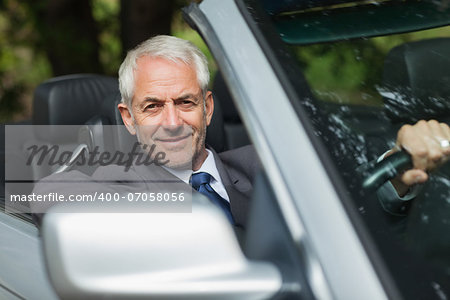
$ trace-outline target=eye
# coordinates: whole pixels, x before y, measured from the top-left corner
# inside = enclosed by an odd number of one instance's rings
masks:
[[[183,106],[181,107],[188,108],[193,106],[196,104],[191,100],[183,100],[179,102],[178,105]]]
[[[149,111],[153,111],[156,110],[162,106],[162,104],[154,103],[148,105],[143,109],[146,111],[151,110]]]

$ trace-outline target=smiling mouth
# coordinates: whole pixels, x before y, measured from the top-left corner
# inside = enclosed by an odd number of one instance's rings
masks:
[[[176,143],[184,140],[190,137],[191,136],[190,134],[188,135],[180,136],[168,138],[157,138],[156,141],[166,143]]]

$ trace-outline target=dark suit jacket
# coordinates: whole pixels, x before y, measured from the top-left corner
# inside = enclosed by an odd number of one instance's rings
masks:
[[[225,188],[229,197],[231,209],[237,227],[245,228],[249,210],[251,197],[253,190],[253,181],[257,173],[260,169],[260,164],[253,146],[246,146],[217,154],[212,149],[213,155],[214,153],[215,162]]]
[[[124,167],[116,165],[99,166],[91,176],[89,176],[76,170],[63,173],[55,174],[49,176],[37,183],[33,191],[34,193],[43,195],[52,192],[59,192],[67,195],[72,194],[103,192],[109,192],[114,193],[120,190],[122,192],[141,190],[154,190],[159,181],[163,178],[167,180],[179,183],[180,180],[162,168],[158,167],[151,167],[143,165],[132,165],[128,171],[124,173]],[[213,149],[210,149],[214,155],[215,163],[230,200],[231,211],[235,220],[236,231],[241,231],[245,228],[247,219],[250,202],[250,198],[253,190],[252,182],[260,168],[260,164],[253,146],[246,146],[217,154]],[[37,224],[40,225],[44,214],[41,212],[49,207],[43,208],[41,203],[37,204],[42,206],[37,209],[32,202],[32,212],[39,212],[33,214]]]

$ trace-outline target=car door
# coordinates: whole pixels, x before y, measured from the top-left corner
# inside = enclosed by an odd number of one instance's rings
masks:
[[[408,214],[395,215],[385,209],[376,190],[363,188],[363,180],[370,175],[371,166],[394,144],[397,131],[401,125],[421,119],[438,118],[444,122],[443,110],[446,106],[448,71],[448,51],[436,49],[434,39],[449,38],[449,10],[442,2],[363,4],[352,1],[341,6],[332,1],[303,4],[299,2],[241,1],[222,3],[205,1],[185,12],[209,46],[219,65],[262,161],[275,201],[297,253],[303,262],[302,270],[306,271],[306,281],[314,296],[348,299],[417,297],[442,299],[448,289],[446,245],[446,229],[448,208],[446,204],[447,175],[439,179],[431,179],[424,192],[408,203],[414,207]],[[407,51],[417,47],[412,45],[416,40],[423,41],[425,49],[420,56],[401,58],[396,60],[416,61],[425,71],[412,71],[411,79],[399,64],[391,64],[391,53],[398,53],[395,47],[405,42]],[[401,78],[395,83],[397,95],[393,102],[386,101],[386,89],[393,81],[389,76]],[[423,102],[417,92],[419,88],[426,94]]]
[[[43,256],[39,232],[29,215],[7,213],[4,204],[4,199],[0,199],[1,203],[0,220],[0,298],[5,299],[58,299],[48,279]]]

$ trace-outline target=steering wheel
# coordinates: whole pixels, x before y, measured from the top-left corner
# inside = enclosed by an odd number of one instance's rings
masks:
[[[412,163],[411,156],[407,152],[403,151],[399,151],[389,156],[376,164],[372,169],[368,170],[368,174],[363,182],[363,188],[372,190],[376,190],[383,184],[387,181],[396,177],[397,175],[406,170],[412,168]]]

